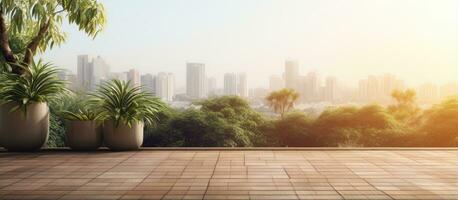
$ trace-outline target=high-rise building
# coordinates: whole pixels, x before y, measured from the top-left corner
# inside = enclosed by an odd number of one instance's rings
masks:
[[[140,75],[139,71],[135,69],[132,69],[127,72],[127,80],[131,82],[130,83],[131,85],[137,87],[135,86],[140,86],[141,84]]]
[[[97,86],[98,85],[105,81],[107,81],[109,78],[110,68],[109,66],[101,56],[97,56],[96,58],[93,58],[92,63],[90,66],[92,69],[92,74],[90,88],[91,90],[95,90]]]
[[[319,91],[321,86],[320,81],[318,74],[314,72],[309,72],[306,76],[302,77],[300,90],[299,93],[301,94],[302,98],[303,101],[308,102],[318,101],[320,97]]]
[[[398,89],[403,90],[405,86],[403,81],[398,79],[393,75],[389,74],[386,74],[382,76],[377,76],[371,75],[366,79],[360,81],[359,88],[359,99],[362,101],[373,101],[381,103],[387,103],[392,101],[391,95],[393,91]]]
[[[224,95],[237,95],[237,75],[233,73],[228,73],[224,74]]]
[[[382,89],[384,96],[390,96],[393,91],[396,87],[397,81],[394,75],[390,74],[387,74],[383,75],[381,91]]]
[[[216,78],[212,77],[208,77],[210,78],[207,78],[207,92],[208,96],[213,96],[217,94],[217,83]]]
[[[173,100],[174,92],[174,79],[173,74],[169,73],[160,73],[156,76],[156,80],[155,87],[156,85],[155,93],[156,91],[155,96],[165,101],[169,101],[169,102]]]
[[[91,90],[95,90],[100,83],[109,79],[110,68],[108,64],[104,60],[101,56],[94,57],[87,55],[77,55],[77,84],[79,88],[84,89]]]
[[[237,89],[238,89],[238,95],[243,98],[247,98],[248,96],[248,92],[247,75],[245,73],[241,73],[240,75],[239,73]]]
[[[270,91],[276,91],[281,89],[284,88],[284,81],[281,77],[274,75],[272,75],[269,80],[269,87]]]
[[[77,58],[77,84],[79,88],[84,89],[90,89],[91,85],[91,81],[93,76],[92,67],[92,57],[89,55],[78,55]]]
[[[187,63],[187,68],[186,85],[186,93],[189,98],[194,99],[200,99],[206,97],[206,92],[205,94],[206,86],[205,88],[206,83],[205,66],[205,64],[201,63]]]
[[[59,72],[58,71],[58,76],[60,80],[62,80],[67,81],[68,85],[68,88],[72,90],[77,90],[82,88],[77,88],[79,87],[76,75],[74,74],[69,70],[63,70]]]
[[[328,102],[333,102],[337,100],[338,91],[337,87],[337,79],[334,77],[327,77],[326,80],[324,88],[324,100]]]
[[[298,90],[299,72],[299,66],[297,61],[287,60],[285,63],[285,74],[284,72],[285,80],[285,87],[291,89]]]
[[[368,81],[366,80],[360,80],[359,83],[358,95],[360,100],[362,101],[366,101],[368,98]]]
[[[386,101],[384,102],[389,102],[392,98],[391,99],[391,94],[396,90],[403,90],[404,88],[404,83],[402,80],[398,80],[394,75],[390,74],[387,74],[383,75],[381,86],[381,89],[383,92],[381,100]]]
[[[123,81],[128,81],[128,73],[126,72],[114,72],[110,73],[110,79],[115,79]]]
[[[145,91],[147,91],[153,94],[155,94],[155,86],[156,88],[155,79],[156,77],[151,74],[145,74],[141,76],[141,81],[142,89]]]
[[[368,89],[367,94],[368,92],[368,100],[373,101],[381,100],[380,99],[381,95],[382,97],[383,91],[381,85],[381,80],[380,78],[376,76],[370,75],[369,77],[368,75],[368,80],[367,84]]]

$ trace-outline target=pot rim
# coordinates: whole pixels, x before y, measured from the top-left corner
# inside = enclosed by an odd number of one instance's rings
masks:
[[[104,123],[102,124],[109,123],[115,123],[115,120],[113,119],[108,119],[101,121]],[[146,124],[142,121],[137,121],[133,123],[131,124],[133,125],[142,125]],[[125,121],[120,121],[119,125],[126,125],[127,127],[127,123],[123,122]]]

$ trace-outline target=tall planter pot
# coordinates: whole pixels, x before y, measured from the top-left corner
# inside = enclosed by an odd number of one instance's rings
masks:
[[[140,122],[132,124],[131,128],[123,123],[121,123],[116,127],[113,121],[109,120],[104,123],[103,130],[104,143],[109,149],[117,151],[130,150],[135,150],[140,148],[143,142],[143,130],[144,124]]]
[[[46,103],[36,102],[27,106],[27,111],[25,114],[22,110],[10,111],[14,106],[11,102],[0,106],[0,144],[9,151],[31,151],[40,149],[47,141],[49,134],[49,109]]]
[[[66,123],[66,144],[73,150],[84,151],[97,150],[101,146],[102,142],[102,129],[100,125],[97,121],[79,121],[67,120]]]

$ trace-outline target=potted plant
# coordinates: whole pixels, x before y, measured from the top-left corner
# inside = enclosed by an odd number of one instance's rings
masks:
[[[66,145],[73,150],[83,151],[96,150],[101,146],[102,142],[102,132],[101,123],[96,120],[97,117],[87,100],[87,95],[79,94],[75,94],[71,95],[64,95],[62,99],[60,99],[62,104],[59,112],[62,118],[65,119],[66,131]]]
[[[158,119],[158,114],[166,109],[166,105],[150,94],[141,90],[141,87],[131,86],[130,82],[115,80],[111,80],[101,85],[93,96],[94,98],[91,100],[93,107],[97,109],[98,118],[104,121],[103,130],[104,144],[112,150],[134,150],[139,148],[143,142],[143,129],[145,124],[150,125],[154,125]]]
[[[0,75],[0,144],[5,148],[12,151],[26,151],[39,149],[44,145],[47,140],[49,132],[49,113],[48,102],[52,101],[54,96],[66,90],[64,81],[60,80],[57,75],[59,70],[50,64],[39,61],[29,66],[31,67],[24,67],[25,73],[21,75],[9,72],[4,70]]]

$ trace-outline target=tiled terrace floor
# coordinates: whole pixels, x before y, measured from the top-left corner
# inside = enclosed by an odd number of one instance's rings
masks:
[[[176,199],[458,199],[458,149],[444,150],[337,150],[309,151],[305,150],[295,151],[231,151],[217,150],[199,151],[195,150],[185,151],[162,151],[146,150],[134,152],[112,152],[104,151],[88,153],[49,151],[38,153],[14,153],[0,152],[0,199]]]

